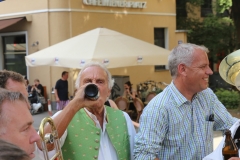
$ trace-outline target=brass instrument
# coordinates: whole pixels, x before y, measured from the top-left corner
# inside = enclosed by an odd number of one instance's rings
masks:
[[[44,155],[44,159],[47,160],[55,160],[53,159],[58,158],[57,160],[63,160],[63,158],[61,148],[60,141],[58,137],[58,133],[55,126],[53,121],[52,118],[48,117],[45,117],[41,122],[39,129],[39,134],[41,138],[42,142],[42,150]],[[56,154],[50,159],[49,159],[47,147],[47,143],[48,144],[50,143],[54,143],[55,151],[56,149]],[[48,133],[44,134],[44,127],[46,123],[49,123],[51,127],[52,133]]]
[[[230,84],[234,85],[239,91],[240,89],[240,56],[240,50],[237,50],[232,53],[226,56],[221,62],[219,67],[219,71],[220,75],[224,80]]]

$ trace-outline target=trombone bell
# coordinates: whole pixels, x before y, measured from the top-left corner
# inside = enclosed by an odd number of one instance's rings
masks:
[[[230,84],[236,86],[240,91],[240,74],[239,76],[240,70],[240,50],[238,50],[226,56],[221,62],[219,67],[219,71],[220,75],[224,80]]]
[[[39,134],[41,138],[42,142],[42,150],[44,155],[44,159],[47,160],[53,160],[57,158],[57,160],[63,160],[63,158],[61,148],[60,141],[58,135],[58,133],[55,126],[53,121],[52,118],[48,117],[45,117],[41,122],[39,129]],[[50,159],[49,159],[47,147],[47,144],[53,144],[54,142],[55,151],[56,149],[56,154]],[[44,127],[46,123],[49,123],[51,127],[52,133],[44,133]]]

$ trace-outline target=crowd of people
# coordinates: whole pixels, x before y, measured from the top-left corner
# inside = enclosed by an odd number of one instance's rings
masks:
[[[57,129],[59,137],[61,137],[62,151],[64,159],[81,159],[116,160],[120,159],[133,160],[164,160],[175,159],[198,160],[202,159],[213,151],[213,130],[218,130],[223,131],[230,128],[238,119],[231,116],[231,115],[208,86],[208,82],[209,76],[213,73],[209,66],[208,51],[205,47],[192,44],[180,44],[171,51],[168,59],[169,69],[172,79],[172,83],[151,100],[145,108],[140,118],[138,133],[136,133],[134,126],[128,114],[118,109],[109,98],[114,81],[110,73],[103,64],[96,62],[92,62],[88,63],[83,67],[78,75],[75,86],[77,90],[74,97],[71,101],[60,96],[63,89],[66,93],[68,73],[63,71],[62,78],[56,83],[55,92],[56,100],[58,104],[58,112],[53,115],[53,120]],[[15,160],[24,160],[32,159],[34,154],[41,154],[42,147],[40,137],[33,127],[33,119],[29,111],[30,107],[27,97],[28,93],[26,88],[25,81],[20,74],[10,71],[2,70],[0,74],[0,149],[5,145],[4,153],[0,152],[0,157],[15,156]],[[92,100],[85,97],[85,88],[91,83],[95,84],[98,88],[99,96],[96,100]],[[125,84],[125,89],[124,94],[129,100],[134,99],[136,96],[130,82]],[[52,132],[50,126],[46,125],[44,129],[46,133]],[[37,86],[39,85],[39,79],[33,89],[42,92]],[[240,160],[235,157],[230,160]],[[15,154],[9,155],[10,150]],[[50,154],[55,154],[53,149]],[[62,101],[66,103],[59,103]],[[48,147],[52,148],[50,144]]]

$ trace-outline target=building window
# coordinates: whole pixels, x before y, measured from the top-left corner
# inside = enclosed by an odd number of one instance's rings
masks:
[[[15,36],[6,36],[2,37],[3,45],[3,49],[4,65],[4,69],[14,71],[26,76],[27,75],[27,71],[25,62],[26,50],[26,40],[25,35],[17,35]]]
[[[160,47],[165,48],[165,29],[163,28],[154,28],[154,44]],[[164,65],[155,65],[155,71],[160,71],[165,70],[168,68]]]
[[[212,9],[212,0],[204,0],[204,2],[201,6],[201,17],[206,17],[210,14],[213,14]]]
[[[186,5],[186,1],[184,0],[176,0],[176,9],[177,17],[187,17]]]
[[[163,48],[165,48],[165,38],[164,33],[165,35],[164,30],[164,28],[154,28],[154,44]]]

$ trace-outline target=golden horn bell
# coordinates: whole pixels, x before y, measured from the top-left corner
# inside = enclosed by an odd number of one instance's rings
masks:
[[[44,159],[47,160],[53,160],[57,158],[59,159],[57,160],[63,160],[63,158],[61,148],[60,141],[58,136],[58,132],[57,131],[53,121],[52,118],[48,117],[46,117],[41,121],[39,129],[39,134],[41,138],[42,142],[42,150],[44,155]],[[55,151],[56,149],[56,154],[50,159],[49,159],[47,147],[47,144],[51,143],[50,144],[54,143]],[[44,127],[46,123],[49,123],[51,127],[52,133],[44,133]]]
[[[239,85],[240,87],[240,73],[239,75],[240,69],[240,50],[237,50],[230,54],[225,57],[221,62],[219,67],[219,71],[220,75],[224,80],[230,84],[234,85],[235,86],[239,89],[240,89]]]

